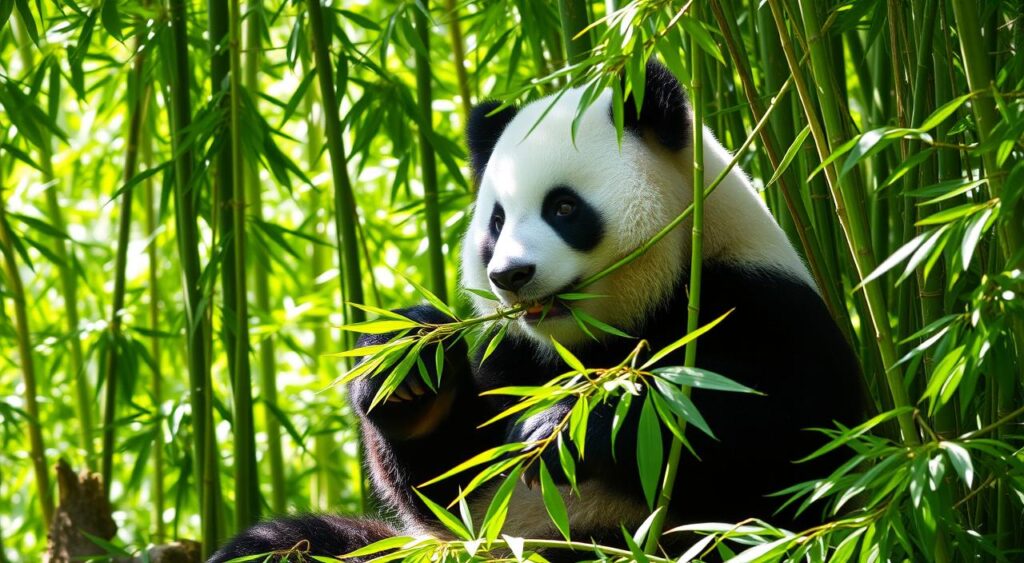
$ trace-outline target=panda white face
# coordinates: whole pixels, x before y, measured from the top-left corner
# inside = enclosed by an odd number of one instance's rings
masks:
[[[598,99],[584,114],[573,144],[570,129],[582,91],[570,89],[550,107],[553,98],[541,99],[521,109],[499,133],[480,179],[474,215],[463,244],[463,287],[489,290],[500,298],[503,306],[527,305],[527,311],[515,324],[517,331],[547,346],[551,337],[570,347],[589,338],[578,327],[565,305],[550,298],[570,289],[581,280],[604,269],[650,238],[688,204],[687,150],[669,150],[627,132],[619,145],[610,114],[610,91]],[[642,257],[584,290],[605,297],[572,302],[572,306],[629,333],[669,296],[683,267],[683,230],[677,229]],[[474,304],[481,314],[493,312],[495,303],[474,295]],[[551,303],[545,314],[543,305]]]

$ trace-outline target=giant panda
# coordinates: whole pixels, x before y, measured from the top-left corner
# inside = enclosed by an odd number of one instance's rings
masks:
[[[506,397],[480,396],[486,390],[509,385],[541,385],[569,369],[552,350],[551,337],[567,347],[588,367],[616,366],[638,341],[604,334],[596,342],[580,330],[563,303],[551,299],[640,246],[692,202],[693,117],[681,85],[663,65],[648,63],[641,110],[628,98],[621,145],[612,119],[610,90],[583,113],[574,140],[571,131],[582,90],[576,89],[517,108],[486,102],[473,109],[466,131],[470,158],[478,192],[462,250],[462,285],[492,291],[504,306],[527,305],[486,363],[469,357],[463,341],[447,345],[443,377],[436,393],[410,377],[388,401],[368,410],[384,376],[350,383],[349,398],[360,418],[370,474],[377,495],[397,517],[394,524],[319,514],[288,517],[258,524],[231,540],[211,561],[301,546],[313,554],[338,555],[393,534],[446,534],[412,489],[482,451],[509,441],[528,441],[546,436],[573,405],[565,402],[525,420],[481,427],[481,423],[511,405]],[[856,359],[831,318],[804,264],[742,171],[735,167],[705,202],[700,318],[702,325],[732,309],[725,321],[698,339],[697,365],[757,389],[760,395],[693,390],[693,398],[718,440],[693,431],[687,435],[698,458],[684,451],[669,515],[670,523],[736,521],[755,516],[796,530],[820,521],[813,511],[775,513],[782,501],[768,495],[802,481],[825,476],[837,463],[827,456],[808,463],[793,463],[821,445],[823,437],[806,429],[858,422],[861,391]],[[660,349],[685,334],[691,231],[685,222],[639,258],[586,289],[604,298],[573,302],[586,312]],[[648,515],[635,462],[635,430],[621,430],[613,453],[610,441],[612,406],[601,406],[589,418],[585,459],[576,463],[580,495],[565,493],[574,538],[620,543],[620,524],[632,530]],[[504,532],[515,537],[558,538],[529,474],[514,494]],[[707,128],[703,130],[704,171],[709,181],[725,168],[730,156]],[[454,498],[465,481],[450,477],[421,491],[444,505]],[[452,320],[432,306],[420,305],[399,312],[427,324]],[[495,303],[475,294],[471,298],[479,314],[493,313]],[[469,499],[474,511],[485,509],[492,495],[483,490]],[[556,458],[545,460],[558,484],[567,485]],[[363,346],[385,342],[391,335],[366,335],[358,343]],[[660,365],[682,365],[681,351],[664,358]],[[434,349],[425,349],[426,366],[433,366]],[[626,424],[636,426],[636,413],[629,414]]]

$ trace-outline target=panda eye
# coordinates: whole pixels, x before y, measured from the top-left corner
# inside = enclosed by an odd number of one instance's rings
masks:
[[[567,199],[564,199],[557,203],[555,210],[556,216],[565,217],[571,215],[575,211],[576,207],[575,201]]]
[[[504,217],[499,214],[493,214],[491,221],[491,227],[494,232],[500,232],[503,226],[504,222]]]

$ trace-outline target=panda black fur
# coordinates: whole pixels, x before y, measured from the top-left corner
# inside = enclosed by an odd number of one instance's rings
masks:
[[[694,431],[687,434],[700,460],[685,453],[670,512],[670,522],[736,521],[755,516],[795,530],[819,522],[814,512],[774,514],[781,499],[765,496],[799,482],[826,475],[838,462],[827,456],[805,464],[792,463],[822,444],[822,435],[805,429],[858,422],[860,387],[856,361],[827,311],[805,267],[741,171],[736,168],[706,201],[700,318],[702,325],[733,309],[725,321],[699,339],[697,364],[761,391],[764,396],[694,390],[693,398],[719,441]],[[581,91],[568,91],[549,109],[550,97],[515,110],[484,102],[473,111],[466,130],[471,162],[479,189],[473,218],[463,244],[462,281],[464,287],[490,289],[507,305],[538,302],[595,273],[651,237],[690,203],[692,195],[692,116],[679,83],[662,65],[648,64],[642,112],[627,102],[624,139],[619,147],[610,115],[610,91],[584,114],[574,144],[569,132]],[[464,341],[448,345],[442,386],[436,395],[410,380],[395,399],[367,411],[383,377],[351,383],[349,398],[361,420],[368,463],[376,493],[397,514],[401,533],[445,533],[411,489],[487,448],[511,441],[527,441],[547,436],[572,405],[566,402],[524,421],[479,427],[510,404],[509,398],[479,395],[482,391],[508,385],[540,385],[568,369],[551,350],[550,337],[570,347],[586,366],[615,366],[635,347],[636,341],[609,336],[597,344],[581,333],[564,309],[553,308],[539,324],[537,308],[531,307],[483,365],[468,358]],[[639,258],[586,290],[607,297],[573,303],[588,313],[649,342],[656,351],[685,333],[690,234],[685,223]],[[634,528],[647,515],[635,462],[636,411],[630,414],[611,452],[612,407],[601,406],[588,421],[586,460],[577,462],[581,496],[565,494],[574,537],[619,543],[621,525]],[[211,561],[293,547],[297,533],[308,532],[312,554],[339,555],[392,533],[382,524],[318,515],[259,524],[230,541]],[[538,489],[523,485],[515,492],[504,532],[516,537],[558,537],[544,510]],[[706,178],[714,178],[730,158],[706,128],[704,142]],[[454,477],[420,490],[429,497],[447,503],[465,482]],[[429,305],[400,311],[414,320],[436,323],[450,320]],[[491,493],[484,490],[470,499],[474,512],[485,510]],[[559,484],[565,484],[556,457],[545,461]],[[364,335],[362,346],[383,342],[389,335]],[[493,310],[493,302],[473,297],[481,314]],[[661,365],[682,365],[680,351],[662,360]],[[544,120],[527,135],[546,110]]]

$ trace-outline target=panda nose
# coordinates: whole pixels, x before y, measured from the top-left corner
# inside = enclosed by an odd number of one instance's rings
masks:
[[[520,265],[513,265],[502,270],[495,271],[490,273],[489,277],[494,284],[499,288],[508,291],[517,291],[529,282],[533,278],[535,271],[535,266],[532,264],[522,264]]]

